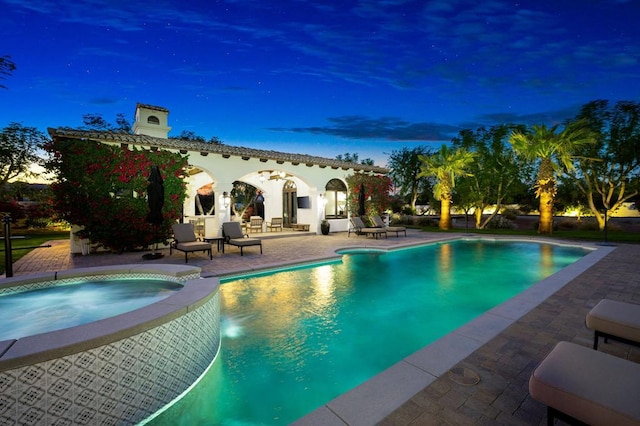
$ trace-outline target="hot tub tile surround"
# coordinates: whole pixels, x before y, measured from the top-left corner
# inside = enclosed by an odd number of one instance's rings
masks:
[[[216,357],[220,346],[220,305],[217,278],[199,279],[200,268],[157,265],[160,269],[154,277],[164,274],[185,283],[185,287],[168,298],[138,310],[93,323],[28,338],[0,342],[0,424],[82,424],[101,425],[134,424],[143,420],[174,399],[192,385],[206,370]],[[148,275],[153,268],[131,265],[127,270],[135,275]],[[86,271],[89,275],[113,275],[115,268],[108,268],[103,274],[96,270]],[[2,288],[20,285],[19,280],[14,280],[10,285],[4,280]],[[27,279],[27,286],[36,285]],[[117,271],[123,273],[121,265]]]

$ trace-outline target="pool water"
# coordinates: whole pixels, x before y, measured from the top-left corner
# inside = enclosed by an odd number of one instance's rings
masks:
[[[156,425],[235,425],[288,424],[367,380],[404,358],[585,255],[587,251],[580,248],[521,242],[455,241],[387,252],[370,252],[344,255],[342,261],[280,272],[242,277],[221,285],[223,341],[220,355],[212,367],[191,392],[150,423]]]
[[[135,279],[120,278],[105,280],[70,280],[62,284],[51,287],[8,293],[0,293],[0,340],[15,339],[84,324],[135,310],[166,298],[183,287],[181,284],[165,280],[151,279]]]

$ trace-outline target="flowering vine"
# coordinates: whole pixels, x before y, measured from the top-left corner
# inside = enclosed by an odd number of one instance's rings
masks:
[[[361,190],[364,186],[365,206],[365,215],[379,215],[389,208],[390,204],[390,199],[389,194],[392,188],[392,183],[389,177],[382,175],[370,175],[362,173],[356,173],[346,178],[349,194],[347,203],[349,211],[352,216],[358,216],[359,201]]]
[[[51,186],[54,196],[55,207],[68,222],[84,227],[93,242],[118,252],[144,247],[159,241],[166,241],[171,233],[171,225],[181,216],[186,193],[186,184],[184,178],[186,174],[187,158],[179,154],[161,150],[153,151],[109,145],[89,140],[57,139],[44,146],[51,156],[47,168],[55,174],[57,179]],[[153,163],[159,166],[164,183],[165,199],[162,211],[164,221],[157,227],[147,222],[146,217],[149,211],[146,195],[149,174]]]

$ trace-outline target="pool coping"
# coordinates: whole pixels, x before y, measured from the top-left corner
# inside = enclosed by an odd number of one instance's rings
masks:
[[[390,247],[347,246],[331,249],[325,256],[301,260],[292,263],[278,262],[258,268],[245,268],[241,271],[220,274],[221,278],[242,273],[260,272],[290,266],[321,262],[341,258],[339,252],[347,250],[367,250],[386,251],[457,240],[520,241],[579,247],[593,250],[582,258],[535,284],[522,292],[393,365],[360,385],[333,399],[290,424],[299,426],[316,425],[330,426],[359,425],[369,425],[379,422],[470,355],[588,269],[614,250],[615,246],[573,241],[550,241],[534,237],[461,235],[453,237],[449,236],[425,242],[399,243]]]

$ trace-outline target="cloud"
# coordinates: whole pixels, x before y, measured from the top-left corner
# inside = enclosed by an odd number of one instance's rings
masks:
[[[340,137],[348,139],[384,140],[391,141],[442,141],[449,140],[461,129],[456,126],[445,124],[422,122],[409,122],[395,117],[369,118],[362,116],[342,116],[328,118],[330,124],[325,126],[283,128],[269,128],[270,131],[321,134]]]

